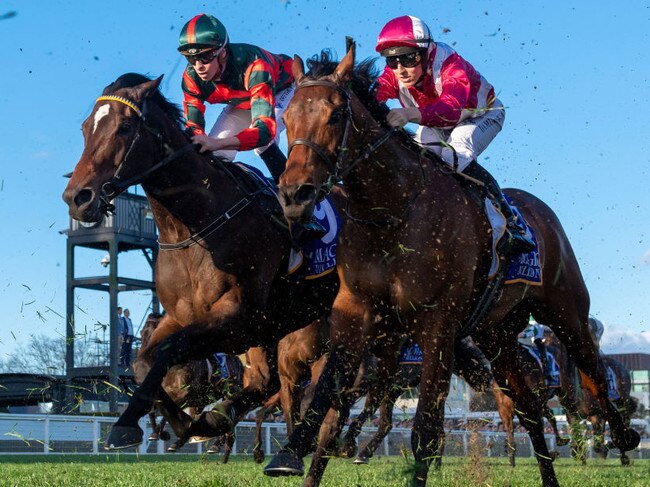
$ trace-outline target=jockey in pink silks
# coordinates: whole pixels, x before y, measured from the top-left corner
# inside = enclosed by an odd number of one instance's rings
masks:
[[[433,40],[429,27],[421,19],[411,16],[402,16],[389,21],[379,33],[376,49],[386,60],[386,67],[377,80],[376,99],[381,102],[396,98],[403,107],[390,110],[386,119],[391,127],[402,127],[410,122],[420,125],[414,137],[418,143],[435,153],[455,171],[465,174],[483,183],[490,199],[505,217],[508,238],[504,247],[508,253],[529,252],[535,248],[534,242],[526,234],[525,229],[517,224],[517,219],[496,181],[489,172],[477,163],[476,159],[501,130],[505,119],[505,111],[501,102],[496,98],[493,86],[482,77],[473,66],[447,45]]]

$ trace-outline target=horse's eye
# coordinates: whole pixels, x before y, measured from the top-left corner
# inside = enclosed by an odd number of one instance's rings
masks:
[[[132,125],[129,121],[125,121],[121,122],[118,128],[117,133],[121,135],[125,135],[129,133],[130,133]]]
[[[333,113],[330,115],[329,123],[331,124],[335,124],[341,121],[342,116],[340,111],[336,110],[338,111],[331,112]]]

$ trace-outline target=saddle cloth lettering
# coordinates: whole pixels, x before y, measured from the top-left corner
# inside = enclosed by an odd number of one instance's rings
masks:
[[[407,342],[403,347],[400,353],[399,362],[400,365],[411,364],[418,365],[422,365],[422,353],[417,343],[415,342]]]
[[[524,254],[520,254],[511,259],[506,270],[505,284],[510,284],[520,282],[536,285],[542,285],[542,274],[539,253],[539,248],[533,230],[525,221],[523,216],[509,198],[505,196],[511,206],[520,226],[525,229],[526,233],[536,243],[536,248],[531,252]],[[506,220],[502,213],[493,205],[489,198],[485,198],[484,206],[487,217],[492,229],[492,262],[488,277],[492,278],[499,270],[500,262],[497,252],[497,245],[502,237],[505,235],[506,225]]]
[[[327,198],[315,205],[313,214],[316,219],[325,229],[327,233],[320,239],[315,239],[303,242],[299,251],[292,249],[291,251],[288,269],[288,274],[299,272],[304,279],[315,279],[330,273],[336,268],[336,250],[338,237],[341,226],[341,220],[335,208]]]

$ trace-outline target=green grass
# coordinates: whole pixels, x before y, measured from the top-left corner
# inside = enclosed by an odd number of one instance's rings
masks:
[[[154,486],[279,487],[300,485],[301,478],[270,478],[263,475],[261,466],[254,463],[250,457],[235,457],[226,465],[221,464],[219,457],[191,455],[167,456],[103,455],[52,455],[34,456],[0,455],[0,486],[124,486],[145,487]],[[441,472],[430,472],[428,485],[440,487],[501,486],[540,486],[541,482],[535,460],[519,459],[515,470],[508,467],[505,459],[477,458],[471,459],[446,457]],[[587,466],[581,466],[570,460],[558,460],[555,465],[560,484],[564,486],[650,486],[650,460],[633,460],[631,467],[623,468],[617,460],[598,461],[592,459]],[[321,485],[325,487],[387,486],[406,487],[410,465],[405,459],[397,457],[385,457],[371,460],[371,465],[355,467],[350,461],[331,460]]]

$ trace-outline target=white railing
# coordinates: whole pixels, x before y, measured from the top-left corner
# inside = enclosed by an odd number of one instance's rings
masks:
[[[105,454],[103,443],[117,417],[20,414],[0,414],[0,454]],[[486,456],[505,456],[505,433],[486,431],[473,432],[464,430],[446,431],[445,456],[464,456],[471,452],[479,452]],[[375,454],[384,456],[399,455],[404,448],[410,450],[410,428],[393,428]],[[282,423],[263,423],[262,444],[266,454],[274,454],[286,440],[286,426]],[[255,422],[240,422],[236,428],[236,439],[232,454],[251,454],[255,443]],[[154,442],[145,441],[142,445],[121,451],[126,453],[153,454],[164,454],[167,446],[176,439],[173,434],[169,442],[158,441]],[[534,452],[530,446],[528,435],[524,433],[515,433],[517,456],[533,456]],[[204,443],[184,445],[178,452],[184,453],[202,453],[206,447]],[[551,450],[558,450],[561,456],[570,456],[569,446],[556,448],[555,439],[552,435],[547,435],[547,443]],[[357,441],[362,445],[377,431],[377,427],[365,427]],[[628,456],[642,458],[650,457],[648,445],[643,449],[639,449]],[[144,417],[140,423],[147,439],[152,430]]]

